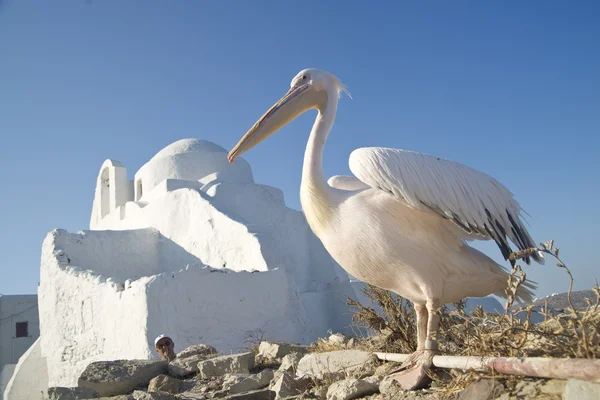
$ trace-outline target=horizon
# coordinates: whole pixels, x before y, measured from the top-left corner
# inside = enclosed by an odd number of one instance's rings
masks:
[[[585,0],[576,5],[508,2],[500,4],[461,3],[430,6],[419,3],[386,4],[380,7],[307,1],[301,5],[273,2],[162,2],[74,1],[56,4],[6,0],[0,3],[0,49],[5,56],[0,64],[0,131],[3,135],[0,166],[4,190],[0,202],[2,225],[0,247],[3,258],[0,294],[37,294],[41,245],[46,234],[57,227],[72,232],[88,229],[96,178],[104,159],[118,159],[127,169],[129,178],[158,151],[176,140],[190,137],[206,140],[230,150],[259,117],[288,90],[292,77],[306,67],[326,69],[347,85],[354,99],[343,95],[324,156],[325,176],[350,175],[347,156],[358,147],[380,146],[411,150],[457,161],[492,176],[508,188],[530,216],[524,218],[536,243],[554,240],[574,276],[574,291],[591,289],[599,277],[594,247],[600,218],[597,212],[600,134],[600,55],[598,50],[600,3]],[[315,113],[307,112],[246,154],[256,182],[282,189],[287,206],[300,211],[299,188],[304,148]],[[569,290],[568,275],[548,256],[545,265],[520,263],[529,280],[538,281],[537,299]],[[470,243],[507,268],[511,268],[492,241]]]

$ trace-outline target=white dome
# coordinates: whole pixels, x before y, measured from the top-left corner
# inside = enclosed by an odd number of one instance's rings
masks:
[[[209,176],[224,182],[237,183],[254,183],[250,165],[240,157],[232,165],[227,160],[227,150],[211,142],[198,139],[189,138],[177,141],[160,150],[154,157],[139,169],[135,176],[135,201],[140,200],[144,194],[166,179],[173,179],[191,181],[198,181]]]
[[[221,152],[228,153],[225,149],[218,145],[211,142],[193,138],[188,138],[186,139],[182,139],[170,144],[158,152],[151,160],[153,160],[164,157],[190,152]]]

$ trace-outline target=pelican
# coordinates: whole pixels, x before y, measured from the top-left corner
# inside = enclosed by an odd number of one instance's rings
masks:
[[[333,258],[351,275],[363,281],[397,294],[413,302],[417,320],[417,350],[394,376],[405,389],[416,389],[426,383],[426,371],[438,349],[436,338],[441,305],[469,297],[484,297],[492,293],[503,297],[509,273],[506,269],[481,252],[469,246],[467,240],[494,240],[506,261],[512,251],[510,242],[520,250],[535,247],[535,243],[523,224],[520,206],[509,190],[492,177],[457,162],[405,150],[376,147],[355,149],[350,155],[349,166],[355,177],[335,176],[326,181],[322,167],[323,152],[327,138],[333,126],[339,101],[343,92],[349,93],[343,83],[331,73],[316,69],[304,69],[293,78],[289,91],[257,121],[228,154],[230,163],[306,111],[316,108],[317,116],[311,130],[304,156],[300,192],[301,205],[309,226]],[[518,300],[531,301],[536,282],[526,282],[517,292]],[[523,260],[530,265],[530,257],[542,265],[543,255],[537,252]]]

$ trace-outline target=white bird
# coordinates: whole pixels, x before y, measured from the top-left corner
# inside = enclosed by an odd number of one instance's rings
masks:
[[[322,167],[322,157],[325,143],[334,123],[339,99],[346,89],[339,79],[327,72],[316,69],[304,69],[293,78],[289,91],[258,120],[229,153],[230,162],[253,147],[307,110],[317,109],[318,113],[310,134],[304,157],[300,193],[302,207],[309,225],[331,256],[351,275],[363,281],[393,292],[413,302],[417,318],[418,347],[408,363],[416,373],[408,372],[408,381],[399,380],[406,389],[419,387],[425,381],[424,370],[431,365],[431,359],[437,350],[436,333],[439,322],[439,310],[442,305],[468,297],[482,297],[492,294],[504,297],[508,276],[506,269],[481,252],[469,246],[466,240],[495,240],[505,260],[512,251],[509,241],[520,250],[535,247],[535,243],[521,221],[521,207],[506,188],[492,177],[459,163],[410,151],[377,147],[356,149],[350,154],[349,165],[355,177],[335,176],[326,181]],[[521,300],[531,300],[535,283],[526,282],[517,294]],[[535,253],[530,257],[543,264],[542,253]]]

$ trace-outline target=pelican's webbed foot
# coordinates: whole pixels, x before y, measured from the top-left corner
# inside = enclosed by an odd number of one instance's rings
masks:
[[[428,373],[433,366],[433,357],[438,354],[437,347],[433,342],[429,348],[430,349],[418,350],[410,355],[397,370],[392,371],[389,375],[390,378],[398,382],[404,390],[414,390],[422,388],[428,385],[432,381]]]

